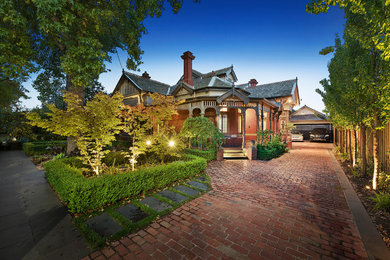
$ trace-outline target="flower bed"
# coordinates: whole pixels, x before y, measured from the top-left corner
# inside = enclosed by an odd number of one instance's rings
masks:
[[[283,144],[283,146],[281,145],[276,147],[270,146],[263,146],[257,145],[257,158],[260,160],[270,160],[279,156],[285,152],[286,148]]]
[[[161,189],[179,180],[197,175],[205,169],[207,165],[206,159],[185,153],[182,158],[184,160],[173,162],[168,164],[115,175],[104,175],[100,177],[88,178],[83,176],[80,169],[71,166],[77,166],[76,159],[71,158],[51,161],[45,164],[46,176],[48,181],[58,194],[67,206],[70,212],[77,213],[84,213],[89,211],[98,209],[110,203],[113,203],[123,198],[133,197],[141,193],[157,189]]]

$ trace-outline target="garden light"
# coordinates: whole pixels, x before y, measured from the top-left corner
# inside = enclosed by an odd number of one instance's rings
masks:
[[[151,145],[151,141],[149,140],[147,140],[146,143],[146,145],[149,145],[147,146]]]
[[[175,145],[175,142],[171,140],[169,143],[169,146],[172,147]]]

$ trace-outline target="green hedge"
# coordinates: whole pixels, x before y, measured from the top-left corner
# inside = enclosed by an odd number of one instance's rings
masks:
[[[201,157],[205,159],[209,162],[209,161],[217,159],[216,158],[216,150],[210,150],[204,151],[196,149],[191,149],[187,148],[186,150],[185,148],[185,153],[194,155],[200,157]]]
[[[195,156],[187,154],[183,156],[183,161],[179,161],[164,165],[140,170],[133,172],[122,173],[117,175],[106,175],[88,179],[84,177],[78,169],[70,166],[70,160],[54,160],[45,164],[46,176],[48,181],[56,191],[63,201],[67,204],[69,211],[73,212],[84,213],[90,210],[95,210],[126,197],[133,197],[141,193],[157,189],[161,189],[169,185],[178,180],[196,175],[203,171],[206,167],[207,163],[205,159]]]
[[[67,142],[62,140],[60,141],[48,141],[32,142],[28,142],[23,144],[23,149],[27,156],[46,154],[53,153],[53,151],[58,152],[62,152],[66,150],[66,146]]]
[[[257,159],[262,160],[270,160],[279,156],[285,152],[285,146],[271,147],[257,145]]]

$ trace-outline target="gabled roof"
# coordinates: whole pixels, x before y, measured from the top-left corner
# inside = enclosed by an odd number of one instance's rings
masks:
[[[326,115],[316,110],[305,105],[304,106],[295,111],[291,114],[290,120],[292,121],[311,120],[326,120],[328,119]],[[307,113],[301,113],[305,111],[303,110],[307,110]]]
[[[156,92],[160,94],[167,95],[170,86],[166,84],[153,80],[131,73],[127,72],[123,72],[123,75],[128,79],[139,89],[148,92],[152,92],[152,93]]]
[[[242,100],[245,104],[247,104],[249,103],[249,99],[247,95],[244,90],[235,88],[232,88],[226,92],[222,95],[217,98],[217,102],[220,104],[221,103],[226,99],[231,96],[235,96]]]
[[[288,96],[294,95],[293,94],[297,81],[297,79],[291,79],[293,80],[289,80],[271,83],[259,85],[255,86],[256,87],[251,87],[247,84],[245,84],[237,85],[237,87],[244,89],[250,93],[249,97],[254,98],[274,98]]]

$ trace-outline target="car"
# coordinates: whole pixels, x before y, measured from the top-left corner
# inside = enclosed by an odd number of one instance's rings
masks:
[[[291,139],[294,143],[294,141],[298,141],[302,142],[304,141],[303,134],[301,132],[294,130],[296,131],[292,130],[294,131],[291,131]]]
[[[327,129],[323,128],[314,128],[310,133],[310,141],[319,141],[330,142],[330,133]]]

